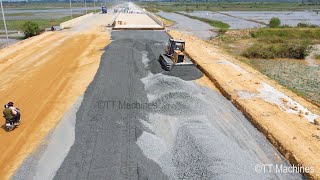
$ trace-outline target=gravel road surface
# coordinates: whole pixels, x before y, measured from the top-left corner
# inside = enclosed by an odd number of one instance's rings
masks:
[[[75,134],[75,140],[68,154],[56,173],[54,179],[153,179],[157,180],[166,179],[303,179],[300,174],[291,174],[277,173],[274,168],[269,171],[257,173],[255,166],[265,164],[269,164],[288,167],[289,165],[273,146],[269,143],[261,133],[253,127],[243,115],[227,100],[214,90],[201,86],[193,81],[203,76],[196,67],[176,67],[170,72],[162,71],[157,59],[169,37],[162,31],[112,31],[113,42],[105,49],[98,72],[86,92],[81,105],[76,115]],[[27,179],[17,175],[15,179]]]

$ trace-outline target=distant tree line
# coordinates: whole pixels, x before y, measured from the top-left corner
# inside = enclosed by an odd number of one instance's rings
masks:
[[[319,5],[320,4],[320,0],[302,0],[302,3],[305,4],[310,4]]]

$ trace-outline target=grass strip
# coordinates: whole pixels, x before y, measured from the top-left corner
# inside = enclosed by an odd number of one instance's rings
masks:
[[[165,27],[168,27],[172,26],[176,24],[176,22],[166,18],[157,14],[155,15],[164,23]]]
[[[230,25],[221,21],[215,20],[204,18],[199,17],[195,16],[192,16],[187,14],[176,12],[175,13],[186,16],[187,17],[194,19],[199,20],[203,22],[207,23],[213,27],[221,29],[227,29],[231,26]]]
[[[43,30],[46,28],[50,28],[49,27],[58,25],[63,22],[70,20],[72,18],[69,16],[67,16],[65,17],[53,19],[34,19],[30,21],[37,23],[42,31]],[[21,28],[24,23],[31,20],[8,20],[6,21],[8,30],[22,30]],[[4,29],[3,23],[0,23],[0,29]],[[73,18],[75,18],[80,16],[82,15],[74,15]]]

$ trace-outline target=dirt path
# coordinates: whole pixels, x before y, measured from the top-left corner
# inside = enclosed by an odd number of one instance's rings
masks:
[[[207,76],[213,81],[226,97],[232,100],[234,104],[238,106],[257,128],[264,133],[271,143],[292,163],[299,166],[312,168],[314,170],[304,174],[309,178],[312,179],[320,179],[320,132],[315,125],[312,124],[315,118],[319,118],[320,111],[319,108],[300,97],[282,87],[248,66],[229,56],[219,48],[211,44],[205,42],[195,37],[171,30],[169,33],[174,38],[180,38],[186,40],[186,51],[198,64],[206,73]]]
[[[34,150],[44,137],[57,123],[71,104],[73,104],[77,97],[83,94],[88,85],[92,80],[97,70],[104,47],[109,43],[109,37],[108,32],[102,31],[101,27],[106,19],[111,19],[112,15],[96,15],[90,19],[87,19],[89,26],[71,29],[66,31],[58,32],[49,32],[41,35],[21,42],[0,51],[0,104],[4,104],[13,100],[22,112],[22,122],[21,126],[9,133],[2,129],[0,131],[0,169],[1,179],[8,179],[13,173],[18,166],[22,163],[26,156]]]

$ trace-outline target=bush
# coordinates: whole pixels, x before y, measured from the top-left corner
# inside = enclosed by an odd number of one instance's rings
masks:
[[[280,28],[292,28],[292,26],[285,24],[286,25],[281,25]]]
[[[193,9],[186,8],[186,10],[184,11],[189,12],[193,12]]]
[[[243,54],[245,57],[250,58],[275,59],[273,58],[286,58],[303,59],[308,55],[308,51],[309,43],[307,42],[287,43],[282,43],[270,44],[258,42],[259,43],[256,43],[252,46],[247,49]]]
[[[298,23],[297,26],[299,28],[315,28],[319,27],[319,26],[311,24],[305,23]]]
[[[219,29],[218,32],[219,37],[221,35],[223,35],[229,30],[222,28],[224,29]]]
[[[274,17],[270,19],[269,23],[269,27],[271,28],[275,28],[280,27],[281,23],[280,19],[276,17]]]
[[[301,28],[262,28],[255,31],[252,31],[251,36],[255,38],[271,39],[276,37],[291,41],[294,40],[302,39],[305,40],[320,40],[320,29],[316,28],[305,29]]]
[[[22,26],[22,29],[24,32],[26,38],[34,36],[39,34],[40,33],[40,29],[38,24],[30,21],[25,22]]]

